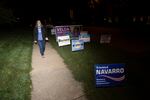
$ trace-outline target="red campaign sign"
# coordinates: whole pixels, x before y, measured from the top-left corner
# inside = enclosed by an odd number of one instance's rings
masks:
[[[63,36],[67,34],[69,31],[70,33],[70,27],[68,26],[57,26],[55,27],[56,31],[56,35],[59,36]]]

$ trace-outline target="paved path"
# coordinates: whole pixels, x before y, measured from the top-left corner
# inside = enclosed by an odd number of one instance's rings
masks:
[[[58,54],[51,46],[49,43],[46,43],[45,58],[42,58],[40,55],[38,45],[36,44],[33,45],[32,62],[32,68],[33,68],[31,72],[32,88],[32,95],[31,100],[88,100],[82,95],[84,95],[82,87],[82,84],[78,82],[75,80],[74,79],[70,71],[66,66],[63,61],[63,60]]]

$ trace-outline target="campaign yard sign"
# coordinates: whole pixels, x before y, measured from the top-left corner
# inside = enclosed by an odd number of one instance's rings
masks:
[[[125,64],[95,64],[94,69],[95,67],[95,79],[96,87],[104,87],[115,86],[119,86],[124,84],[125,82]]]
[[[111,35],[109,34],[102,34],[100,38],[100,43],[110,43],[111,41]]]
[[[69,25],[71,32],[73,33],[76,28],[78,28],[80,32],[82,29],[83,25]]]
[[[56,34],[55,29],[54,27],[52,30],[51,28],[51,35],[55,35]]]
[[[79,40],[83,40],[85,42],[90,42],[90,36],[87,31],[82,31],[79,36]]]
[[[71,37],[78,37],[80,34],[81,29],[82,31],[82,25],[69,25],[71,34]]]
[[[84,44],[83,40],[72,40],[72,51],[77,51],[85,49],[84,48]]]
[[[55,26],[56,34],[56,36],[62,36],[67,35],[68,32],[70,32],[70,27],[68,26]]]
[[[60,46],[64,46],[72,44],[70,43],[70,39],[69,35],[65,35],[67,36],[58,36],[57,38],[59,47]]]

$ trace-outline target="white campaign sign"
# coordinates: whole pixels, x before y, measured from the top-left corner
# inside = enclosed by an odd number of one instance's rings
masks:
[[[65,35],[67,36],[58,36],[57,38],[59,47],[60,46],[70,45],[71,43],[70,44],[70,39],[69,35]]]
[[[54,28],[52,29],[51,30],[51,35],[55,35],[56,33]]]

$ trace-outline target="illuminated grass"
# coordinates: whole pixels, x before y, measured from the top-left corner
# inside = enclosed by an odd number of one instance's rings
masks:
[[[138,85],[137,85],[136,81],[138,80],[138,76],[141,76],[136,73],[139,70],[131,70],[134,69],[136,67],[137,69],[140,68],[140,65],[137,65],[140,63],[135,63],[137,59],[130,57],[132,56],[127,55],[127,52],[122,51],[116,48],[112,48],[111,46],[107,45],[103,45],[99,43],[86,43],[85,45],[85,49],[81,51],[73,52],[71,50],[71,46],[58,47],[58,45],[55,40],[55,38],[54,36],[50,36],[50,42],[64,60],[68,67],[71,71],[74,77],[77,81],[83,82],[83,85],[85,94],[89,100],[139,100],[144,96],[147,94],[142,94],[141,89],[142,88],[137,88]],[[126,75],[127,81],[125,85],[120,87],[102,88],[96,88],[95,85],[94,68],[94,64],[101,64],[104,63],[125,63],[126,65],[127,70],[128,68]],[[136,84],[137,86],[133,86]]]
[[[32,34],[31,31],[28,31],[24,29],[25,30],[19,30],[1,32],[0,43],[0,100],[30,100],[30,94],[31,90],[30,85],[31,87],[31,82],[29,73],[31,69],[31,64],[32,42],[31,40],[32,38],[30,34]]]

